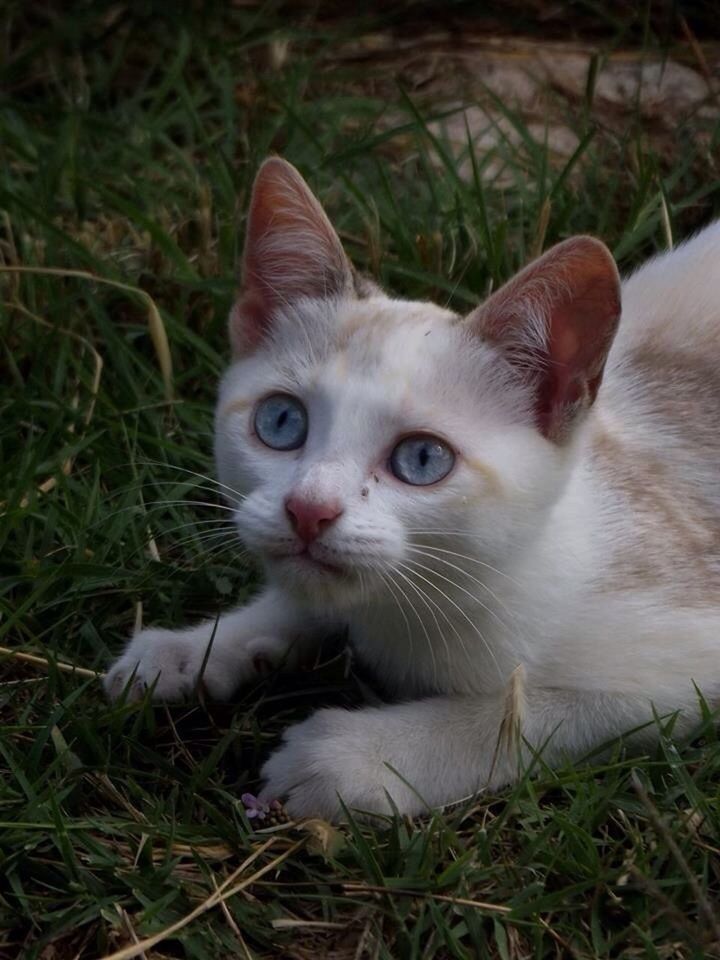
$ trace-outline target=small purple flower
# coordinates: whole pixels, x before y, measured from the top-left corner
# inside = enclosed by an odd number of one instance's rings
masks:
[[[241,801],[245,808],[245,814],[248,819],[258,819],[262,820],[266,819],[271,812],[279,812],[282,808],[281,803],[277,800],[273,800],[268,803],[261,802],[258,797],[248,792],[241,795]]]
[[[263,819],[266,817],[270,809],[269,805],[262,802],[253,794],[248,792],[241,795],[241,801],[245,807],[245,812],[248,819],[252,819],[256,818]]]

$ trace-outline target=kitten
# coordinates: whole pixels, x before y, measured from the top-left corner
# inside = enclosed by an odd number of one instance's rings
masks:
[[[326,215],[294,167],[271,157],[257,175],[247,224],[243,290],[229,320],[234,359],[221,384],[215,422],[218,477],[232,495],[238,532],[265,565],[268,585],[252,603],[213,622],[178,631],[147,629],[135,636],[107,676],[106,689],[115,698],[129,682],[132,697],[154,683],[155,697],[173,700],[193,691],[212,637],[202,681],[213,696],[226,699],[267,661],[291,667],[323,632],[346,625],[356,655],[376,671],[398,698],[395,704],[355,710],[323,709],[291,728],[263,769],[263,798],[285,797],[290,815],[340,816],[341,804],[367,811],[414,813],[512,782],[538,749],[550,765],[574,758],[627,731],[642,746],[658,734],[654,717],[679,712],[675,730],[686,733],[699,716],[695,681],[712,704],[720,693],[720,223],[675,251],[656,258],[623,284],[620,326],[620,279],[608,249],[590,237],[575,237],[549,250],[464,319],[434,304],[393,299],[356,276]]]

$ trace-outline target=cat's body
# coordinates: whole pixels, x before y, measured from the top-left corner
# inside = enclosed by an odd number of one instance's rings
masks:
[[[720,372],[720,224],[646,266],[622,286],[623,318],[613,343],[619,310],[617,273],[604,247],[586,238],[570,241],[536,262],[465,320],[431,304],[398,301],[357,283],[327,220],[293,169],[274,159],[259,174],[248,227],[244,294],[230,321],[237,358],[222,382],[217,412],[217,459],[221,482],[238,494],[237,523],[245,542],[265,560],[269,585],[255,602],[212,623],[178,632],[147,630],[135,637],[108,677],[108,689],[116,695],[135,669],[134,692],[155,681],[157,696],[171,698],[191,691],[214,633],[204,679],[211,693],[225,697],[264,660],[292,660],[324,632],[346,624],[354,649],[401,701],[381,708],[320,711],[292,729],[264,769],[266,796],[286,796],[291,814],[339,815],[340,801],[364,810],[388,810],[388,793],[401,811],[414,812],[512,781],[534,746],[551,763],[578,756],[632,729],[639,741],[658,735],[654,716],[679,712],[676,730],[688,730],[697,717],[697,684],[711,704],[720,702]]]

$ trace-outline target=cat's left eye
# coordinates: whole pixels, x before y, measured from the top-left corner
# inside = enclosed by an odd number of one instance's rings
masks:
[[[390,457],[389,465],[393,474],[403,482],[413,485],[428,485],[438,482],[448,475],[455,463],[455,454],[448,445],[438,438],[428,435],[417,435],[404,438],[395,447]]]
[[[255,411],[254,426],[257,437],[267,446],[275,450],[288,451],[297,449],[305,443],[308,427],[308,417],[304,405],[296,398],[286,394],[273,394],[260,401]]]

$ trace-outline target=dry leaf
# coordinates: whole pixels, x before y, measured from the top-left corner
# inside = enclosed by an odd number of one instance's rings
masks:
[[[306,848],[311,855],[321,856],[327,859],[337,857],[346,844],[346,839],[342,832],[326,821],[318,818],[305,821],[300,827],[310,835]]]

